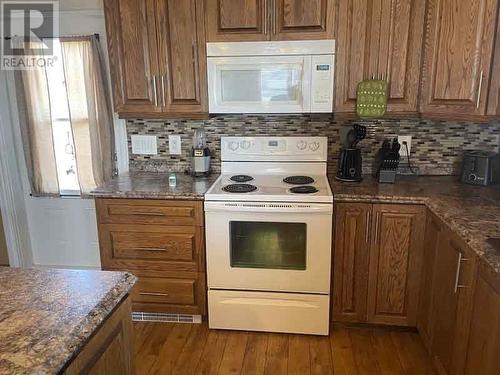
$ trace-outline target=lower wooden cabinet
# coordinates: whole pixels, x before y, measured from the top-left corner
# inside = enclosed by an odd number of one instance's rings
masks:
[[[83,374],[104,375],[113,374],[130,375],[135,374],[134,351],[133,343],[134,344],[130,296],[127,297],[106,320],[102,325],[94,334],[63,373],[69,375]]]
[[[450,230],[446,229],[440,237],[436,254],[434,278],[432,290],[432,337],[431,354],[439,371],[448,374],[458,374],[462,373],[467,342],[468,329],[471,307],[471,298],[474,285],[474,280],[476,269],[476,257]]]
[[[423,260],[420,290],[419,307],[417,317],[417,327],[423,342],[427,349],[430,350],[432,342],[432,297],[434,281],[435,261],[439,246],[440,237],[443,231],[443,225],[437,217],[428,212],[423,254]]]
[[[466,359],[465,370],[465,375],[491,375],[498,374],[500,367],[500,275],[493,273],[491,269],[483,265],[479,269],[473,300],[473,307]]]
[[[389,325],[416,326],[422,252],[423,248],[421,240],[424,234],[426,209],[422,206],[410,205],[343,203],[336,205],[335,223],[336,227],[334,269],[334,320],[350,322],[364,322]]]
[[[138,312],[167,313],[206,315],[206,288],[203,209],[202,201],[182,201],[127,199],[98,199],[96,201],[102,269],[108,270],[130,271],[138,277],[138,281],[131,293],[133,310]]]

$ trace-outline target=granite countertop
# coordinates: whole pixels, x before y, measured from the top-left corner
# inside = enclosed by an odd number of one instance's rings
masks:
[[[485,187],[466,185],[458,182],[456,177],[413,177],[399,176],[395,184],[380,184],[372,177],[365,178],[361,183],[343,183],[335,180],[333,176],[329,176],[335,202],[358,202],[424,204],[436,215],[442,220],[468,244],[472,250],[476,252],[479,258],[494,269],[498,273],[500,273],[500,253],[485,241],[490,237],[500,237],[500,186],[494,186]]]
[[[53,270],[25,269],[0,267],[0,373],[33,374],[56,373],[65,368],[103,321],[129,292],[137,279],[132,274],[120,272],[86,271],[78,270]]]
[[[96,188],[91,194],[96,197],[111,198],[133,198],[156,199],[178,199],[203,200],[206,192],[218,177],[218,174],[213,174],[208,177],[193,177],[189,175],[181,173],[176,173],[177,181],[176,187],[169,187],[169,174],[160,172],[135,172],[119,176],[107,183]]]

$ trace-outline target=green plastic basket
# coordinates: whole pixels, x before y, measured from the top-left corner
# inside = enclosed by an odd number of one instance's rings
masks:
[[[386,80],[366,80],[359,83],[357,87],[357,109],[356,107],[357,115],[361,118],[377,118],[381,117],[385,114],[387,107],[387,99],[388,85]]]

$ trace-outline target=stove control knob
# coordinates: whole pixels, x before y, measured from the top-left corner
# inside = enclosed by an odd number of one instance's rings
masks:
[[[228,148],[232,151],[236,151],[239,147],[239,143],[234,141],[229,143],[228,144]]]
[[[297,142],[297,148],[300,150],[305,150],[307,147],[307,142],[306,142],[302,140],[302,141]]]
[[[309,144],[309,149],[314,152],[318,150],[320,146],[319,142],[313,142]]]
[[[251,144],[251,142],[247,141],[241,141],[240,144],[240,148],[245,149],[243,150],[248,150],[250,148]]]

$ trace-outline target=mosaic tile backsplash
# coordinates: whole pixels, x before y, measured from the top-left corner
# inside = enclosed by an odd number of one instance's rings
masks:
[[[356,123],[367,126],[367,137],[360,145],[362,150],[364,174],[373,172],[374,158],[384,139],[402,135],[412,135],[411,163],[415,172],[422,175],[455,175],[459,173],[461,160],[465,150],[481,149],[487,151],[499,151],[500,137],[500,121],[487,124],[473,124],[465,122],[453,122],[412,119],[356,121],[339,121],[328,115],[225,115],[211,118],[207,120],[180,120],[162,121],[128,120],[127,125],[130,171],[170,171],[181,172],[190,169],[190,150],[192,143],[192,136],[196,128],[204,127],[207,133],[208,145],[212,152],[212,169],[216,172],[220,171],[220,136],[297,136],[301,135],[316,136],[327,136],[329,140],[329,156],[328,165],[329,173],[335,173],[338,156],[342,147],[341,140],[341,128]],[[135,134],[157,135],[158,139],[158,155],[132,155],[130,136]],[[180,134],[182,141],[182,155],[169,155],[168,134]],[[405,173],[409,170],[402,164],[401,173]]]

